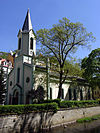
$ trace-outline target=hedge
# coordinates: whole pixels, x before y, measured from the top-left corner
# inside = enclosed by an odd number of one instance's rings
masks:
[[[0,105],[0,115],[5,114],[21,114],[30,112],[35,111],[47,111],[45,112],[50,111],[57,112],[58,108],[58,106],[61,108],[69,108],[84,107],[88,107],[93,106],[100,105],[100,100],[91,100],[75,101],[62,101],[59,99],[55,99],[53,100],[44,100],[44,103],[39,104],[35,104],[19,105],[3,105],[5,106]]]
[[[61,99],[47,99],[49,100],[45,100],[40,103],[53,103],[54,102],[58,104],[59,107],[60,105]]]
[[[97,100],[85,100],[81,101],[61,101],[60,104],[60,108],[69,108],[72,107],[70,108],[79,107],[87,107],[99,105],[99,101]]]
[[[0,112],[1,116],[3,114],[19,114],[26,113],[34,111],[51,111],[56,112],[58,108],[58,107],[57,103],[46,103],[42,104],[34,104],[20,105],[6,105],[2,106],[1,104],[0,108]]]

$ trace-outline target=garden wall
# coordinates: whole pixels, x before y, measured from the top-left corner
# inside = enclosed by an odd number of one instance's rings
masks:
[[[33,133],[38,130],[41,129],[45,129],[49,128],[63,125],[68,124],[74,122],[78,119],[80,118],[87,117],[94,115],[100,114],[100,106],[96,106],[98,107],[83,108],[73,109],[64,110],[60,110],[56,113],[50,112],[37,112],[39,113],[35,112],[21,115],[14,115],[0,116],[0,133],[3,132],[3,133],[8,132],[13,132],[11,133],[20,132],[24,132],[28,131],[28,132],[32,131]]]

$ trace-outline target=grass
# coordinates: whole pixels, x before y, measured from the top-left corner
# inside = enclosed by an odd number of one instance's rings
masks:
[[[100,115],[94,115],[96,116],[86,117],[82,118],[77,120],[78,123],[91,122],[91,121],[100,119]]]

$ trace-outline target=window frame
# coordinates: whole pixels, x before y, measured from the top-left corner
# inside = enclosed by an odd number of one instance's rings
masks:
[[[18,50],[22,49],[21,48],[21,38],[19,38],[18,45]]]

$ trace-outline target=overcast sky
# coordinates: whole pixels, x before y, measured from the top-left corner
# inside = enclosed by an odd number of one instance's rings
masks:
[[[53,26],[51,25],[58,23],[58,20],[63,18],[64,17],[68,18],[69,19],[73,22],[79,22],[83,23],[84,27],[86,27],[86,28],[88,32],[92,32],[95,37],[96,37],[96,41],[95,43],[91,43],[92,47],[92,48],[90,51],[86,49],[79,49],[75,55],[78,58],[83,58],[88,55],[91,51],[92,50],[100,47],[100,0],[0,0],[0,51],[9,52],[10,50],[14,50],[17,49],[17,43],[18,41],[17,36],[19,29],[21,29],[23,25],[24,21],[27,11],[28,7],[30,10],[31,17],[33,28],[33,29],[35,32],[40,29],[43,28],[49,28]]]

